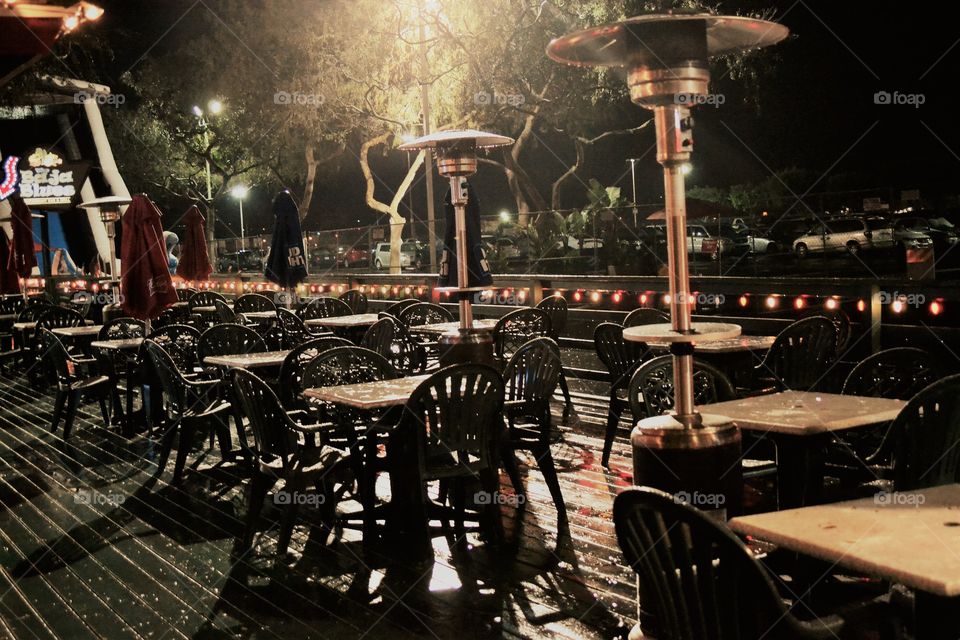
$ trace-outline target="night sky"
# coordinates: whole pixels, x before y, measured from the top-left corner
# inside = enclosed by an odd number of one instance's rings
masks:
[[[696,118],[694,168],[687,185],[720,186],[759,180],[782,168],[799,167],[824,176],[813,192],[831,188],[888,189],[895,195],[901,189],[917,188],[934,202],[958,191],[955,178],[960,172],[960,144],[951,89],[960,60],[958,35],[947,17],[908,11],[901,2],[758,2],[743,6],[775,9],[776,19],[790,28],[791,38],[775,47],[774,71],[760,79],[759,100],[745,103],[743,86],[722,78],[711,88],[726,98],[722,107],[697,107]],[[182,46],[183,23],[172,27],[194,1],[103,0],[107,14],[97,29],[112,32],[120,28],[124,36],[116,38],[118,70],[140,57],[159,36],[170,31],[148,55],[162,55],[167,48]],[[662,200],[661,173],[655,161],[652,127],[635,138],[621,138],[596,149],[582,178],[596,177],[604,184],[619,184],[629,197],[631,183],[626,157],[644,157],[637,167],[638,201],[652,203]],[[319,183],[314,205],[324,215],[312,217],[307,227],[335,227],[371,223],[373,216],[363,203],[359,167],[350,162],[334,181]],[[473,179],[485,213],[514,208],[502,175],[487,166]],[[272,194],[263,189],[253,192],[245,210],[253,230],[268,223],[267,210]],[[875,93],[922,94],[923,105],[875,104]],[[544,175],[557,176],[563,169],[551,153],[538,149],[536,160]],[[566,202],[581,205],[582,187],[571,187]],[[396,184],[406,163],[404,154],[394,154]],[[413,194],[414,203],[424,202],[422,178]],[[648,113],[638,108],[627,126],[641,122]],[[552,150],[562,156],[573,151],[556,145]],[[390,168],[377,170],[390,182]],[[201,2],[192,11],[204,10]]]

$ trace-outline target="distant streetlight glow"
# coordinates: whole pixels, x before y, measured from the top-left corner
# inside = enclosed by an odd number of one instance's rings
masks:
[[[192,110],[193,114],[198,118],[203,116],[203,112],[201,108],[197,105],[193,105]]]
[[[222,101],[215,99],[209,101],[208,105],[208,109],[211,115],[219,115],[223,110],[223,106]]]
[[[241,201],[248,195],[249,189],[246,185],[237,185],[231,188],[231,195]]]
[[[506,210],[501,210],[499,214],[500,220],[503,222],[509,222],[510,220],[510,213]]]

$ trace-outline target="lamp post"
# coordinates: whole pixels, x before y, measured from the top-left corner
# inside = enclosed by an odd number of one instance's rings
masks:
[[[673,356],[675,413],[642,420],[631,436],[634,452],[634,483],[653,484],[667,491],[709,491],[733,498],[740,496],[740,474],[728,471],[739,468],[740,434],[729,417],[700,415],[694,405],[693,360],[694,344],[739,335],[740,326],[720,323],[692,323],[687,249],[684,168],[689,162],[693,146],[691,107],[708,97],[709,57],[771,45],[785,38],[789,31],[782,25],[749,17],[702,14],[658,15],[654,13],[569,34],[553,40],[547,47],[547,55],[558,62],[587,67],[610,66],[625,68],[631,101],[654,112],[658,162],[663,166],[668,252],[668,275],[672,323],[624,329],[624,339],[669,345]],[[664,478],[657,461],[675,467],[674,478]],[[736,501],[728,498],[727,505],[736,509]]]
[[[458,335],[445,334],[441,342],[449,347],[446,358],[447,362],[461,361],[492,362],[492,340],[489,333],[482,334],[474,329],[470,294],[486,287],[471,287],[469,279],[466,216],[467,197],[460,179],[477,173],[477,150],[511,144],[513,139],[505,136],[473,130],[459,131],[444,131],[422,137],[409,143],[400,146],[400,150],[436,150],[438,172],[449,180],[452,207],[454,207],[457,287],[447,289],[457,294],[460,314]]]
[[[241,249],[245,249],[245,232],[243,206],[243,202],[247,195],[248,195],[249,189],[246,185],[236,185],[231,190],[231,195],[238,200],[239,206],[240,236],[241,234]]]
[[[635,164],[637,160],[636,158],[629,158],[628,161],[630,164],[632,188],[632,198],[633,206],[632,211],[634,228],[636,229],[638,225],[638,212],[636,196],[636,187]]]
[[[203,109],[199,105],[194,105],[191,112],[198,118],[199,124],[203,131],[206,187],[206,195],[208,207],[207,226],[207,236],[208,252],[211,260],[215,261],[217,253],[216,248],[216,238],[215,234],[216,216],[212,193],[212,178],[210,161],[206,151],[210,148],[209,127],[209,122]],[[214,116],[221,114],[224,108],[223,104],[220,100],[212,99],[207,103],[207,113]]]

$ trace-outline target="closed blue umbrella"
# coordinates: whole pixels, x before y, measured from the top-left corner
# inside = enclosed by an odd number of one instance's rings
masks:
[[[286,288],[294,287],[308,276],[303,239],[298,208],[289,192],[285,190],[277,194],[273,202],[273,209],[275,217],[275,224],[271,241],[271,247],[264,273],[267,279]]]

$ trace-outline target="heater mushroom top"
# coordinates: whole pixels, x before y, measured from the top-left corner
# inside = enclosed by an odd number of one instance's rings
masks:
[[[650,14],[570,33],[550,41],[546,54],[555,61],[577,66],[601,66],[666,68],[682,63],[705,63],[710,56],[732,53],[772,45],[786,38],[789,32],[787,28],[777,23],[743,16],[719,16],[707,14],[674,15],[670,14]]]
[[[436,132],[416,139],[399,147],[400,150],[417,150],[427,148],[483,148],[503,146],[511,144],[514,140],[509,137],[497,134],[475,130],[454,130]]]

